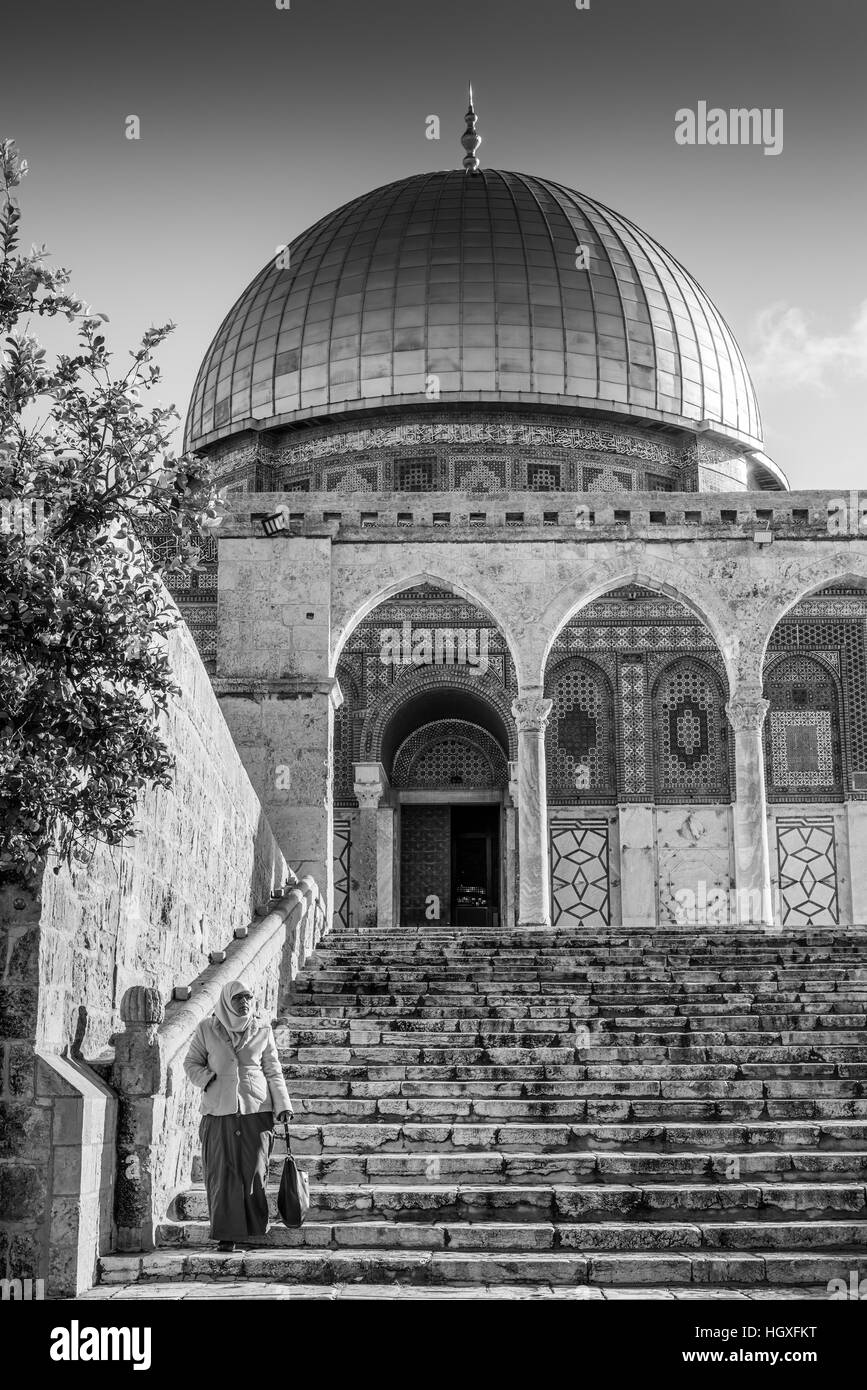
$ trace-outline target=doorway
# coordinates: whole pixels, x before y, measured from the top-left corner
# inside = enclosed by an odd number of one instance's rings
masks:
[[[489,805],[451,807],[451,872],[452,920],[455,925],[493,927],[499,926],[499,806]]]
[[[401,920],[405,925],[439,922],[444,925],[475,925],[495,927],[500,923],[500,803],[414,804],[401,801],[400,838]]]

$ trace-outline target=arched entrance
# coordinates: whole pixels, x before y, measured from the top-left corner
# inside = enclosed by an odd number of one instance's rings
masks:
[[[619,586],[577,611],[555,636],[548,659],[544,690],[551,703],[545,746],[553,924],[564,919],[595,927],[618,923],[637,927],[680,921],[687,908],[710,901],[729,902],[734,881],[732,802],[734,783],[733,749],[726,712],[728,685],[724,657],[706,624],[679,599],[637,583]]]
[[[493,730],[485,725],[492,721],[489,709],[466,691],[443,689],[412,698],[396,712],[394,723],[404,729],[411,718],[416,725],[394,750],[390,779],[399,810],[400,920],[408,926],[427,920],[462,926],[499,926],[508,894],[502,850],[505,837],[503,819],[508,786],[508,765],[505,729]]]
[[[429,923],[495,927],[514,924],[516,857],[515,811],[510,794],[510,765],[516,757],[516,732],[510,710],[517,688],[513,661],[505,639],[485,611],[446,590],[425,583],[406,590],[383,603],[358,625],[342,652],[337,674],[345,699],[335,724],[335,895],[345,924],[389,926]]]

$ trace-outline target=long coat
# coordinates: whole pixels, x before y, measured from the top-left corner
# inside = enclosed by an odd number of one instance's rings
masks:
[[[272,1110],[275,1115],[292,1110],[271,1027],[266,1023],[256,1030],[237,1052],[233,1048],[227,1031],[214,1016],[199,1022],[184,1062],[184,1068],[192,1083],[203,1090],[201,1109],[203,1115],[251,1114]]]

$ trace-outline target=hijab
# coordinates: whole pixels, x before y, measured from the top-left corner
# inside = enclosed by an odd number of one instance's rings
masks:
[[[234,1050],[237,1051],[247,1040],[258,1027],[260,1022],[255,1006],[249,1015],[243,1015],[236,1010],[233,1004],[234,996],[240,993],[250,993],[248,987],[238,980],[226,984],[222,989],[213,1014],[226,1030]]]

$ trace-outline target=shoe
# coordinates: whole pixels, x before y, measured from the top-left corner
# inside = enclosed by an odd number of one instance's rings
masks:
[[[235,1243],[230,1241],[220,1241],[217,1248],[219,1253],[234,1253],[236,1248]]]

